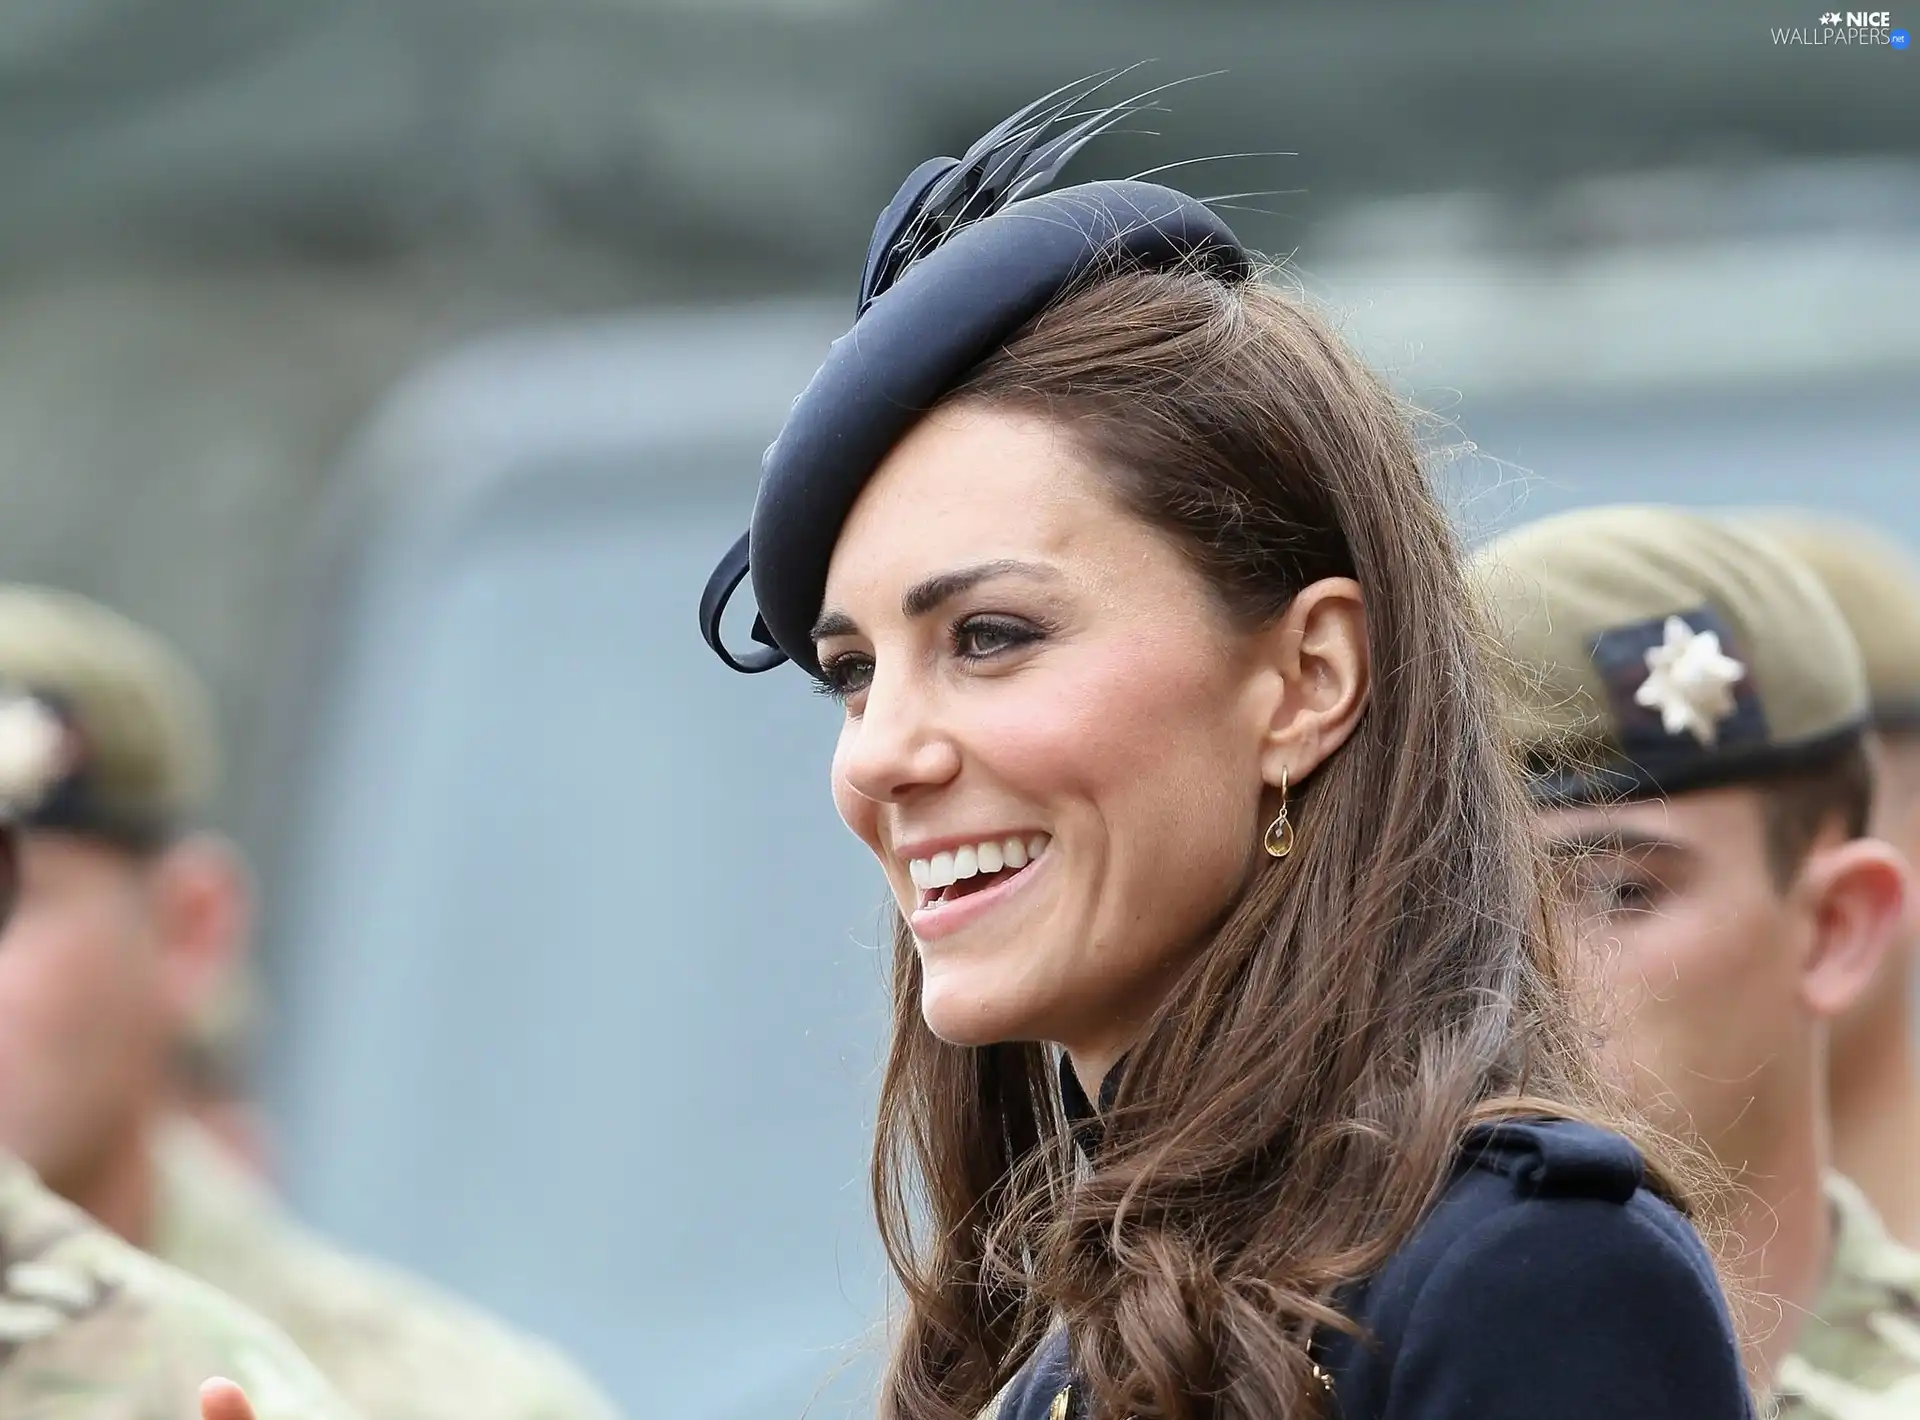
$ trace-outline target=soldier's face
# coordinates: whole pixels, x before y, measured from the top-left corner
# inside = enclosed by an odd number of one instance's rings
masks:
[[[148,867],[118,850],[63,835],[33,833],[23,838],[20,902],[0,941],[0,1146],[15,1151],[61,1191],[84,1189],[88,1175],[127,1142],[158,1085],[165,1048],[164,965],[156,935]]]
[[[1767,856],[1763,800],[1750,788],[1725,788],[1601,810],[1571,809],[1540,814],[1539,822],[1559,870],[1556,882],[1605,1031],[1611,1062],[1638,1096],[1672,1126],[1696,1132],[1729,1168],[1738,1169],[1767,1153],[1785,1130],[1807,1125],[1822,1004],[1832,999],[1819,973],[1833,934],[1817,848],[1804,872],[1784,887],[1776,881]]]
[[[1238,891],[1259,851],[1263,721],[1249,689],[1255,675],[1200,579],[1170,542],[1113,505],[1092,473],[1050,424],[993,412],[949,410],[921,422],[875,475],[846,525],[833,557],[824,605],[841,627],[817,643],[824,671],[844,687],[845,717],[832,772],[836,804],[847,825],[876,853],[919,946],[924,1020],[939,1037],[960,1044],[1037,1039],[1066,1045],[1082,1063],[1111,1059],[1138,1030]]]

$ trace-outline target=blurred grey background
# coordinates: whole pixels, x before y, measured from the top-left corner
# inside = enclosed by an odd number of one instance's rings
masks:
[[[856,1411],[880,1271],[866,1225],[862,1140],[881,1024],[876,881],[833,818],[823,787],[833,718],[788,676],[731,677],[697,641],[692,610],[707,568],[745,521],[759,449],[848,309],[870,222],[910,167],[1071,77],[1145,59],[1139,86],[1225,71],[1170,92],[1164,123],[1099,145],[1076,170],[1104,175],[1247,151],[1170,175],[1222,204],[1430,414],[1435,467],[1470,533],[1575,502],[1638,496],[1687,502],[1818,501],[1920,536],[1920,111],[1912,53],[1776,43],[1820,8],[1788,0],[1570,6],[998,0],[317,0],[263,7],[190,0],[17,0],[0,13],[0,577],[64,584],[122,606],[176,639],[216,685],[235,760],[223,812],[257,857],[272,909],[263,946],[275,1010],[266,1077],[294,1199],[343,1236],[431,1272],[569,1345],[634,1412],[731,1417]]]

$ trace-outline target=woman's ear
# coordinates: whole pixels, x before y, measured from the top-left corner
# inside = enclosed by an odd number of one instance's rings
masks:
[[[1272,700],[1261,755],[1263,777],[1269,785],[1279,787],[1284,776],[1297,786],[1348,739],[1364,711],[1370,687],[1370,659],[1361,586],[1351,578],[1327,578],[1303,588],[1263,639],[1262,651],[1277,679],[1280,693]]]
[[[1814,917],[1814,941],[1802,971],[1801,994],[1810,1011],[1829,1020],[1849,1011],[1875,977],[1886,953],[1893,948],[1900,930],[1908,886],[1908,866],[1899,852],[1880,840],[1860,838],[1813,852],[1803,870],[1802,881]]]

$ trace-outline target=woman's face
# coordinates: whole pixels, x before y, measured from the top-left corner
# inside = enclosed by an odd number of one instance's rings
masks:
[[[1174,543],[1116,506],[1060,427],[1032,416],[957,406],[925,418],[876,472],[846,524],[833,555],[817,637],[819,662],[846,709],[832,774],[838,811],[881,862],[923,959],[925,1021],[936,1034],[959,1045],[1042,1039],[1066,1045],[1080,1065],[1117,1057],[1230,904],[1260,851],[1263,755],[1283,683],[1257,638],[1235,632]]]

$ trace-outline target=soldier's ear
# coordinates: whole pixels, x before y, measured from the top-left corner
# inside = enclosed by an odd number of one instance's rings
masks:
[[[1814,919],[1814,938],[1801,975],[1801,996],[1812,1013],[1828,1020],[1849,1011],[1874,981],[1887,954],[1895,947],[1905,906],[1909,873],[1904,857],[1883,841],[1861,838],[1814,851],[1803,870],[1802,881]]]
[[[161,945],[164,987],[170,1016],[182,1029],[206,1010],[247,951],[252,929],[253,899],[249,875],[237,850],[223,838],[207,834],[191,836],[166,848],[152,866],[149,886],[155,927]]]

